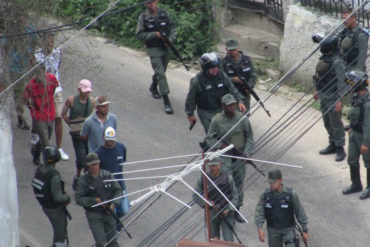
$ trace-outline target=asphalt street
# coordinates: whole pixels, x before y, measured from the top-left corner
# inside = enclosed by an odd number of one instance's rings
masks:
[[[170,64],[167,75],[171,91],[170,99],[175,111],[174,115],[165,115],[162,101],[152,98],[148,90],[150,83],[152,72],[148,57],[144,53],[116,46],[103,39],[85,35],[70,43],[64,50],[61,69],[61,81],[64,97],[76,94],[79,80],[86,78],[93,82],[93,96],[106,95],[111,102],[109,110],[118,116],[117,140],[124,143],[127,148],[128,161],[133,161],[189,154],[197,154],[200,150],[198,143],[204,136],[203,127],[198,123],[191,132],[183,109],[190,79],[198,71],[194,70],[188,72],[178,64]],[[349,172],[345,162],[336,163],[333,156],[319,156],[317,151],[327,145],[327,138],[321,121],[278,161],[303,166],[303,169],[291,168],[282,168],[284,184],[294,188],[306,210],[309,220],[310,246],[321,247],[333,246],[342,247],[364,247],[369,245],[370,239],[369,231],[370,227],[369,213],[370,199],[361,202],[357,195],[343,196],[340,191],[349,184]],[[17,175],[19,211],[19,223],[21,238],[21,246],[50,246],[52,238],[51,226],[34,196],[30,184],[36,167],[32,163],[30,151],[29,132],[17,129],[13,120],[13,150]],[[137,246],[183,206],[166,195],[163,195],[154,203],[134,222],[130,223],[133,215],[123,221],[129,225],[128,229],[133,237],[132,241],[123,233],[118,236],[120,246]],[[177,222],[171,223],[169,228],[158,238],[144,246],[173,246],[182,237],[204,240],[204,230],[196,231],[203,226],[203,210],[196,205],[183,214]],[[254,176],[256,180],[248,188],[245,194],[244,205],[241,210],[248,220],[248,224],[236,224],[235,229],[244,244],[255,247],[268,246],[258,241],[257,229],[254,223],[254,209],[260,194],[268,185],[265,178]],[[68,225],[70,246],[86,247],[94,245],[93,237],[88,227],[83,208],[77,206],[74,201],[68,206],[73,218]],[[279,96],[274,96],[264,104],[271,111],[271,119],[260,109],[250,118],[256,139],[295,101]],[[65,179],[67,192],[73,196],[71,185],[75,170],[73,149],[67,126],[64,126],[63,148],[70,156],[70,160],[58,163],[57,168]],[[166,161],[138,164],[125,167],[125,171],[186,163],[190,157]],[[145,179],[125,182],[130,193],[154,185],[164,179]],[[190,202],[192,192],[183,185],[178,183],[168,192],[185,202]],[[178,170],[176,169],[128,174],[127,178],[170,174]],[[200,174],[195,172],[184,179],[193,186]],[[196,230],[183,236],[193,224]],[[268,154],[259,154],[257,158],[268,157]],[[362,166],[362,177],[365,182],[365,171]],[[252,174],[254,169],[249,167],[247,173]],[[130,197],[131,201],[143,193]],[[55,144],[54,135],[50,141]],[[66,37],[60,37],[61,42]],[[260,92],[262,97],[266,92]],[[279,147],[277,143],[275,152]]]

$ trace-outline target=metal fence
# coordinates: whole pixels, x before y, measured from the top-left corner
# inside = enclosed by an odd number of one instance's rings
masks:
[[[339,18],[342,14],[344,9],[348,7],[355,7],[359,5],[366,0],[300,0],[301,4],[304,6],[311,7],[327,14],[334,15]],[[359,10],[357,15],[358,17],[358,22],[360,26],[368,28],[369,27],[370,13],[368,6],[366,6]]]
[[[235,5],[249,9],[254,11],[259,12],[264,14],[270,18],[282,24],[284,23],[283,8],[283,0],[231,0],[230,2]]]

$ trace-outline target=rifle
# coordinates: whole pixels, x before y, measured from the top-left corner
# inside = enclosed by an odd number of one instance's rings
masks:
[[[126,227],[124,226],[122,222],[117,216],[112,209],[108,206],[107,209],[107,213],[111,215],[115,220],[117,225],[121,226],[129,238],[132,239],[132,238],[131,234],[127,231]]]
[[[232,232],[236,238],[239,243],[242,244],[243,244],[242,242],[235,231],[234,227],[228,222],[226,218],[222,213],[223,212],[219,212],[219,216],[218,214],[219,219],[223,220],[226,224],[227,226]]]
[[[243,86],[245,90],[247,90],[255,99],[264,110],[269,117],[271,117],[271,116],[268,110],[267,110],[257,94],[254,89],[249,86],[245,78],[239,73],[237,73],[237,77],[243,82]]]
[[[189,71],[189,67],[187,66],[177,50],[173,45],[168,38],[166,33],[164,32],[160,32],[160,33],[164,40],[165,44],[167,44],[170,48],[176,57],[180,60],[182,64],[185,68],[188,72]]]
[[[303,230],[301,226],[297,224],[296,225],[295,224],[296,228],[299,232],[301,236],[303,242],[305,246],[306,247],[308,247],[308,243],[306,241],[303,237]],[[299,247],[299,238],[298,240],[298,247]]]

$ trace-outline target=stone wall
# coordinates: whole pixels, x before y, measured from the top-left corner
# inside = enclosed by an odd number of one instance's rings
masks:
[[[10,122],[9,115],[6,111],[7,108],[3,101],[0,109],[0,134],[1,138],[0,143],[0,210],[0,247],[19,246],[18,216],[16,172],[13,164],[12,143],[12,132]]]
[[[310,10],[303,7],[299,4],[294,4],[289,6],[289,8],[285,22],[284,35],[280,47],[280,69],[282,73],[286,72],[297,63],[307,56],[318,45],[312,42],[312,35],[316,32],[324,32],[329,31],[336,27],[341,22],[340,18],[329,17],[325,15],[321,16],[319,14],[311,12]],[[316,64],[321,53],[318,51],[287,81],[291,84],[301,84],[302,86],[309,87],[313,85],[312,79],[315,69]]]

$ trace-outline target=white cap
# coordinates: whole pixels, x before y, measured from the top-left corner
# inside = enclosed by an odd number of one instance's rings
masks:
[[[107,127],[105,130],[104,135],[104,139],[107,140],[115,140],[116,138],[116,134],[114,128],[110,127]]]

